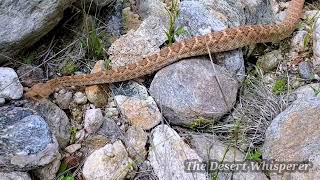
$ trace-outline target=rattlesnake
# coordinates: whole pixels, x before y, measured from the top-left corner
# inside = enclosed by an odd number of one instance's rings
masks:
[[[156,71],[166,66],[184,58],[208,54],[208,49],[213,53],[231,50],[258,43],[271,42],[279,41],[289,36],[294,30],[300,19],[304,3],[304,0],[291,0],[286,17],[279,25],[251,25],[225,29],[225,30],[194,37],[181,42],[177,42],[168,47],[162,48],[159,52],[143,58],[136,63],[101,72],[86,75],[66,76],[50,80],[45,83],[40,83],[35,85],[26,93],[26,97],[33,99],[47,98],[57,87],[64,86],[82,86],[118,82],[136,78]]]

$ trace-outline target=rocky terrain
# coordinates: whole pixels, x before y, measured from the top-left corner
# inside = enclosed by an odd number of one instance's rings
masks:
[[[207,56],[187,58],[166,67],[153,74],[124,82],[83,87],[67,87],[58,89],[47,99],[32,101],[23,97],[32,85],[61,76],[92,73],[136,62],[140,58],[154,53],[174,41],[178,42],[188,38],[227,28],[250,24],[266,24],[279,23],[284,18],[289,2],[274,0],[269,1],[261,0],[244,1],[240,0],[165,0],[50,0],[19,1],[15,0],[2,0],[0,6],[0,180],[18,179],[23,180],[64,180],[169,179],[320,179],[320,173],[320,14],[320,2],[307,0],[301,22],[291,37],[280,42],[261,44]],[[219,170],[187,171],[187,163],[193,160],[200,162],[212,161],[220,164],[253,162],[259,165],[270,162],[294,163],[312,165],[307,170],[278,172],[271,169],[241,171]]]

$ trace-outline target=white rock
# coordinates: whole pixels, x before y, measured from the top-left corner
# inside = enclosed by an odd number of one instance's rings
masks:
[[[11,99],[19,99],[22,97],[23,93],[23,87],[20,82],[18,76],[14,70],[10,68],[2,67],[0,67],[0,98]]]
[[[86,180],[105,180],[124,179],[125,177],[132,168],[133,161],[129,158],[124,146],[121,141],[117,141],[112,144],[108,144],[101,148],[93,152],[87,159],[84,164],[83,169],[83,175]]]
[[[76,92],[74,95],[74,101],[78,104],[85,104],[87,102],[87,98],[85,94],[81,92]]]
[[[96,108],[98,109],[90,109],[86,111],[84,121],[84,126],[85,130],[89,133],[93,133],[97,131],[100,128],[103,123],[104,118],[103,117],[102,112],[100,108]]]
[[[193,149],[191,149],[173,129],[166,125],[158,125],[152,132],[151,146],[148,158],[153,169],[155,173],[160,180],[168,180],[166,179],[175,180],[191,180],[198,179],[196,180],[206,179],[206,175],[203,173],[190,173],[185,171],[185,167],[184,162],[189,159],[196,159],[202,162],[202,160]]]

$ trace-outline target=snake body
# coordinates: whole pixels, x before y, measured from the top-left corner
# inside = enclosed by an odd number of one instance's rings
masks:
[[[273,42],[279,41],[291,35],[299,22],[303,10],[304,0],[291,0],[285,19],[280,24],[274,25],[250,25],[231,28],[216,32],[212,32],[208,34],[191,38],[184,41],[174,43],[170,46],[163,48],[158,52],[144,58],[132,64],[96,73],[84,75],[66,76],[56,78],[43,83],[36,84],[26,93],[26,97],[32,99],[47,98],[57,88],[63,86],[81,86],[103,84],[123,81],[132,79],[152,73],[164,67],[184,58],[208,54],[208,48],[212,54],[213,53],[227,51],[258,43]]]

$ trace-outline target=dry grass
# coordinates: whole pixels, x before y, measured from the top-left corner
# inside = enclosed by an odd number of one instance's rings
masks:
[[[264,82],[262,77],[251,76],[249,75],[246,80],[242,88],[242,92],[239,98],[239,101],[232,114],[216,124],[211,126],[211,130],[221,138],[224,142],[231,143],[236,146],[240,149],[246,151],[249,149],[255,148],[263,143],[265,138],[265,132],[269,125],[271,121],[289,105],[289,103],[287,99],[288,95],[282,96],[277,96],[273,93],[271,88]]]

